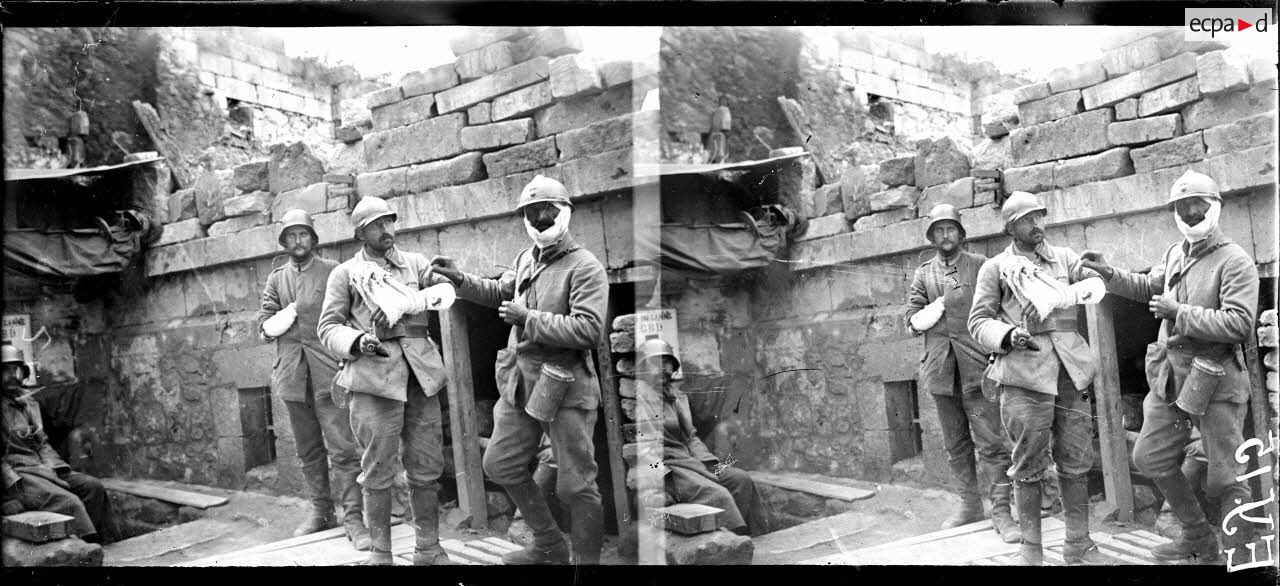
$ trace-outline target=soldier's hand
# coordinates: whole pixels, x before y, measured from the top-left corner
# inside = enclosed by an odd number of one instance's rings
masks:
[[[1028,349],[1034,342],[1030,334],[1025,328],[1019,327],[1015,327],[1009,334],[1009,342],[1012,347],[1018,349]],[[1035,349],[1039,349],[1037,344]]]
[[[366,356],[371,356],[379,353],[380,347],[380,341],[376,336],[366,333],[361,335],[359,342],[360,353]]]
[[[372,313],[371,320],[379,327],[385,329],[389,329],[390,325],[389,321],[385,313],[381,307],[375,307]]]
[[[1092,270],[1101,275],[1104,280],[1109,281],[1114,276],[1114,271],[1110,265],[1105,261],[1101,252],[1092,250],[1088,250],[1081,254],[1081,266]]]
[[[1149,309],[1158,319],[1174,320],[1177,314],[1179,303],[1162,295],[1155,295],[1149,302]]]
[[[434,256],[430,262],[433,272],[446,278],[456,286],[460,286],[463,280],[463,275],[462,271],[458,269],[456,263],[451,257],[443,256]]]
[[[24,508],[21,503],[21,502],[15,499],[8,499],[3,502],[3,515],[5,516],[16,515],[24,512]],[[18,482],[22,482],[20,478]]]
[[[524,327],[529,311],[525,306],[509,301],[503,301],[499,309],[499,317],[509,324]]]

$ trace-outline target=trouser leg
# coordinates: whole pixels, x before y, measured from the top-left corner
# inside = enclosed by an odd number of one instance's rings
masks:
[[[1143,401],[1144,422],[1133,451],[1132,459],[1139,472],[1152,479],[1167,501],[1181,525],[1181,534],[1173,542],[1152,548],[1152,554],[1159,559],[1178,559],[1197,558],[1208,561],[1217,559],[1217,544],[1200,503],[1196,498],[1193,489],[1180,467],[1190,436],[1192,422],[1152,391]]]
[[[338,481],[338,491],[343,509],[344,517],[348,519],[359,519],[362,515],[362,497],[357,478],[360,472],[360,451],[355,441],[351,426],[349,409],[336,407],[328,394],[325,393],[315,399],[315,412],[321,428],[330,468],[332,474]]]
[[[112,542],[118,537],[111,514],[111,505],[105,488],[99,479],[86,474],[75,472],[71,472],[62,478],[69,486],[70,492],[79,499],[97,532],[97,539],[103,542]]]
[[[1223,401],[1215,401],[1210,403],[1204,415],[1197,420],[1201,435],[1201,443],[1208,461],[1204,490],[1207,503],[1214,511],[1206,510],[1206,517],[1216,521],[1214,525],[1224,551],[1234,549],[1232,555],[1233,563],[1245,563],[1251,558],[1246,545],[1253,541],[1253,523],[1230,514],[1236,507],[1254,501],[1247,483],[1237,482],[1236,478],[1246,473],[1246,464],[1236,460],[1235,452],[1243,443],[1243,424],[1247,408],[1246,403],[1231,403]],[[1257,515],[1257,510],[1249,512]]]
[[[744,519],[750,535],[754,536],[763,534],[769,531],[767,514],[755,484],[748,473],[740,469],[734,468],[724,468],[717,475],[719,482],[730,494],[739,512]]]
[[[562,408],[557,413],[555,420],[545,426],[558,467],[556,489],[557,496],[562,503],[568,503],[570,511],[574,564],[598,564],[603,540],[603,512],[600,494],[596,482],[598,470],[594,455],[594,434],[596,418],[596,410]]]
[[[483,470],[490,479],[504,487],[521,513],[534,536],[533,543],[524,550],[503,556],[503,562],[510,565],[568,563],[568,549],[537,484],[533,480],[529,465],[535,454],[543,431],[539,421],[531,417],[504,398],[500,398],[494,405],[494,430],[483,459]]]
[[[26,511],[46,511],[70,516],[74,518],[71,524],[71,533],[81,537],[90,537],[96,534],[97,530],[82,500],[69,490],[46,478],[39,476],[23,474],[18,485],[17,499]]]
[[[943,521],[942,528],[948,528],[975,522],[983,518],[981,496],[975,463],[974,443],[970,433],[968,416],[965,411],[962,396],[957,393],[947,395],[937,394],[933,395],[943,433],[944,444],[951,473],[952,488],[961,498],[960,509]]]
[[[311,509],[308,516],[294,532],[295,536],[305,535],[329,528],[335,524],[328,463],[328,455],[324,445],[322,429],[312,401],[287,401],[285,403],[294,435],[295,445],[311,505]]]

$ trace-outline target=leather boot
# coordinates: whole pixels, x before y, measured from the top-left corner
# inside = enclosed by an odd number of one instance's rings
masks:
[[[1157,546],[1151,549],[1152,556],[1161,560],[1175,560],[1192,559],[1202,563],[1216,563],[1219,559],[1219,552],[1217,540],[1185,476],[1179,470],[1173,475],[1152,479],[1163,494],[1181,525],[1182,531],[1178,538],[1170,543]]]
[[[391,503],[392,495],[390,489],[375,490],[365,488],[364,493],[364,512],[367,518],[367,524],[371,539],[371,546],[369,552],[369,557],[361,565],[393,565],[393,561],[391,549]]]
[[[1066,527],[1066,538],[1063,548],[1063,557],[1066,565],[1093,565],[1104,561],[1096,544],[1089,536],[1089,521],[1090,507],[1086,474],[1075,475],[1059,474],[1059,483]]]
[[[358,470],[351,473],[339,475],[341,485],[339,489],[342,494],[343,517],[344,517],[343,525],[346,536],[357,551],[368,551],[370,547],[370,535],[363,519],[363,497],[361,488],[356,479],[358,475]]]
[[[413,563],[417,566],[426,565],[456,565],[439,545],[438,532],[438,487],[433,485],[429,487],[411,487],[410,502],[415,532],[415,547]]]
[[[559,530],[545,501],[541,496],[539,487],[531,479],[522,483],[505,486],[506,490],[521,513],[526,523],[534,534],[533,542],[523,550],[502,555],[503,563],[507,565],[552,565],[569,563],[569,549],[562,534]]]
[[[985,516],[980,496],[975,493],[966,493],[961,495],[962,501],[959,509],[942,522],[941,528],[946,529],[977,522],[983,520]]]
[[[303,465],[302,471],[312,505],[309,515],[294,531],[293,536],[298,537],[332,528],[337,526],[333,503],[330,492],[329,472],[327,462],[323,459]]]
[[[603,538],[603,510],[599,498],[584,502],[578,498],[574,498],[570,513],[571,519],[572,563],[576,565],[599,565]]]
[[[1011,514],[1011,500],[1010,496],[1012,484],[1005,478],[1003,481],[993,484],[991,488],[991,519],[994,528],[1001,537],[1002,541],[1006,543],[1018,543],[1021,538],[1021,531]]]
[[[1038,566],[1043,565],[1043,554],[1041,536],[1041,485],[1039,481],[1017,483],[1014,491],[1016,504],[1019,516],[1021,565]]]
[[[331,501],[312,501],[312,506],[307,518],[297,527],[293,533],[293,537],[299,537],[332,528],[337,526],[332,503]]]

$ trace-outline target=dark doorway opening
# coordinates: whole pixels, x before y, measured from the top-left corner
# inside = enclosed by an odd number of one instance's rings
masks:
[[[893,381],[884,383],[887,426],[891,434],[890,442],[891,464],[920,454],[922,450],[922,430],[920,424],[919,403],[915,381]]]
[[[270,391],[268,387],[239,389],[239,402],[245,469],[247,471],[258,466],[276,461],[275,437],[272,417]]]

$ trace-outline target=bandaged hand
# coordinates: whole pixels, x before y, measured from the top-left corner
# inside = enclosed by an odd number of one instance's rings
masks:
[[[1106,294],[1106,286],[1102,279],[1098,278],[1088,278],[1073,284],[1068,287],[1070,294],[1067,299],[1073,304],[1095,304],[1100,303]]]
[[[945,301],[944,297],[939,297],[914,314],[909,321],[912,328],[918,332],[923,332],[932,328],[940,321],[945,309],[944,305]]]
[[[456,291],[453,285],[446,283],[440,283],[426,288],[419,291],[418,296],[424,309],[428,311],[443,311],[449,309],[456,299]]]
[[[293,324],[297,316],[296,303],[291,303],[271,317],[264,321],[262,327],[264,337],[267,341],[271,341],[279,337],[288,331]]]

